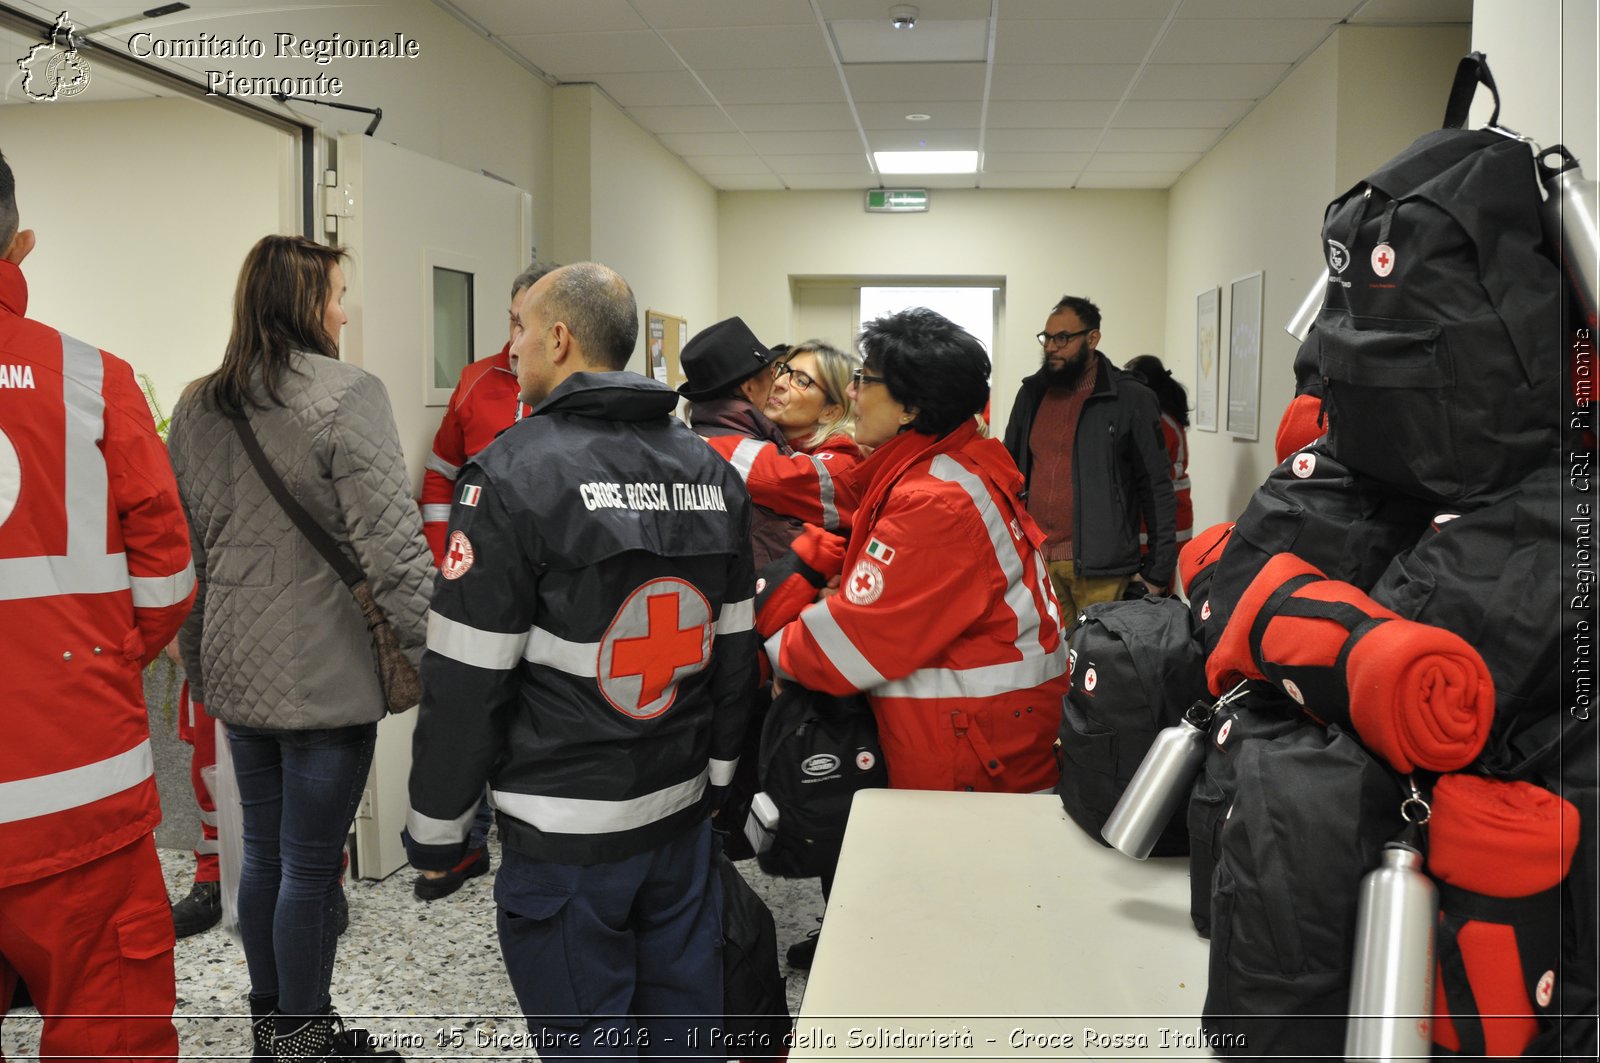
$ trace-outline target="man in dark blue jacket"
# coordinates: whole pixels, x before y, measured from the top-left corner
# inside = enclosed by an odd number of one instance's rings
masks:
[[[1024,475],[1024,493],[1029,511],[1048,535],[1043,553],[1062,608],[1064,629],[1070,630],[1079,612],[1091,604],[1118,599],[1133,582],[1145,593],[1167,593],[1176,563],[1176,505],[1155,394],[1099,352],[1101,310],[1088,299],[1065,295],[1055,306],[1037,338],[1043,349],[1041,370],[1024,380],[1007,423],[1004,443]],[[1149,533],[1149,553],[1141,558],[1140,545],[1141,515]]]
[[[627,284],[607,267],[586,263],[555,270],[527,291],[512,348],[524,399],[534,410],[468,463],[458,480],[432,609],[410,786],[407,851],[418,869],[447,868],[459,860],[484,781],[490,781],[505,851],[495,888],[502,953],[540,1058],[721,1055],[720,897],[712,860],[709,814],[734,770],[757,678],[749,499],[736,471],[672,414],[678,396],[663,384],[623,370],[637,337],[637,308]]]

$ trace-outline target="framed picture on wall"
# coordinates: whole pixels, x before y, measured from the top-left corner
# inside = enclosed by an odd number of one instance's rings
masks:
[[[1219,363],[1220,289],[1214,285],[1196,296],[1196,403],[1193,424],[1198,430],[1217,432]]]
[[[1260,364],[1261,360],[1264,274],[1259,271],[1232,281],[1230,295],[1230,331],[1227,430],[1233,437],[1253,441],[1259,437]]]

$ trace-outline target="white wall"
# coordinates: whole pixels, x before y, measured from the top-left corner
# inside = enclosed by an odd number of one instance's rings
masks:
[[[1600,175],[1596,125],[1600,50],[1597,46],[1597,6],[1593,0],[1475,0],[1471,48],[1485,52],[1502,97],[1501,123],[1547,146],[1563,142],[1579,160],[1590,180]],[[1482,90],[1471,117],[1474,125],[1488,121],[1491,106],[1489,94]]]
[[[1089,296],[1103,309],[1102,346],[1119,364],[1136,354],[1163,351],[1167,244],[1167,194],[1163,191],[932,190],[928,213],[867,214],[862,192],[724,192],[720,198],[720,316],[739,315],[767,342],[798,339],[790,278],[858,277],[999,278],[1005,289],[1005,308],[994,349],[993,414],[1000,432],[1022,377],[1038,368],[1039,347],[1033,338],[1062,294]],[[824,336],[848,349],[853,337]]]
[[[173,98],[161,100],[0,107],[0,144],[15,173],[21,225],[36,230],[39,246],[22,266],[30,288],[29,316],[119,355],[151,378],[168,414],[184,384],[218,365],[230,331],[233,290],[245,253],[263,235],[296,223],[299,205],[279,195],[295,185],[292,138],[257,122],[243,121],[209,105]]]
[[[1235,517],[1275,463],[1273,441],[1279,417],[1294,393],[1292,365],[1298,343],[1282,329],[1323,269],[1320,230],[1324,209],[1332,198],[1441,120],[1455,64],[1468,45],[1466,28],[1341,28],[1171,189],[1165,346],[1173,373],[1195,394],[1195,297],[1203,288],[1222,287],[1218,432],[1188,431],[1196,529]],[[1230,281],[1260,269],[1264,275],[1259,439],[1252,442],[1232,439],[1226,432]]]
[[[717,191],[590,85],[571,85],[555,89],[554,123],[558,148],[554,177],[561,208],[556,219],[551,257],[560,262],[595,260],[616,269],[632,286],[641,313],[641,334],[630,368],[644,373],[643,312],[649,308],[686,319],[691,335],[718,320],[718,244]]]

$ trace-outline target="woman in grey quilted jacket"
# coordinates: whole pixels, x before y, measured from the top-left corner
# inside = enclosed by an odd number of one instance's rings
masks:
[[[339,894],[342,849],[364,786],[384,705],[367,624],[345,585],[272,497],[231,422],[246,418],[271,466],[293,496],[366,574],[370,589],[415,663],[421,656],[433,573],[387,393],[378,377],[338,359],[344,252],[299,237],[268,236],[245,259],[236,291],[232,333],[220,368],[189,387],[174,412],[168,447],[189,521],[200,592],[179,638],[194,698],[226,724],[244,812],[244,860],[238,895],[239,924],[250,977],[256,1059],[327,1058],[367,1054],[360,1031],[342,1031],[328,997],[337,935],[329,915]]]

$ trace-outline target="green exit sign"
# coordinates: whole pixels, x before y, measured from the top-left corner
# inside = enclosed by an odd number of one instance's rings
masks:
[[[871,189],[867,191],[865,210],[869,212],[924,212],[928,210],[928,192],[924,189]]]

